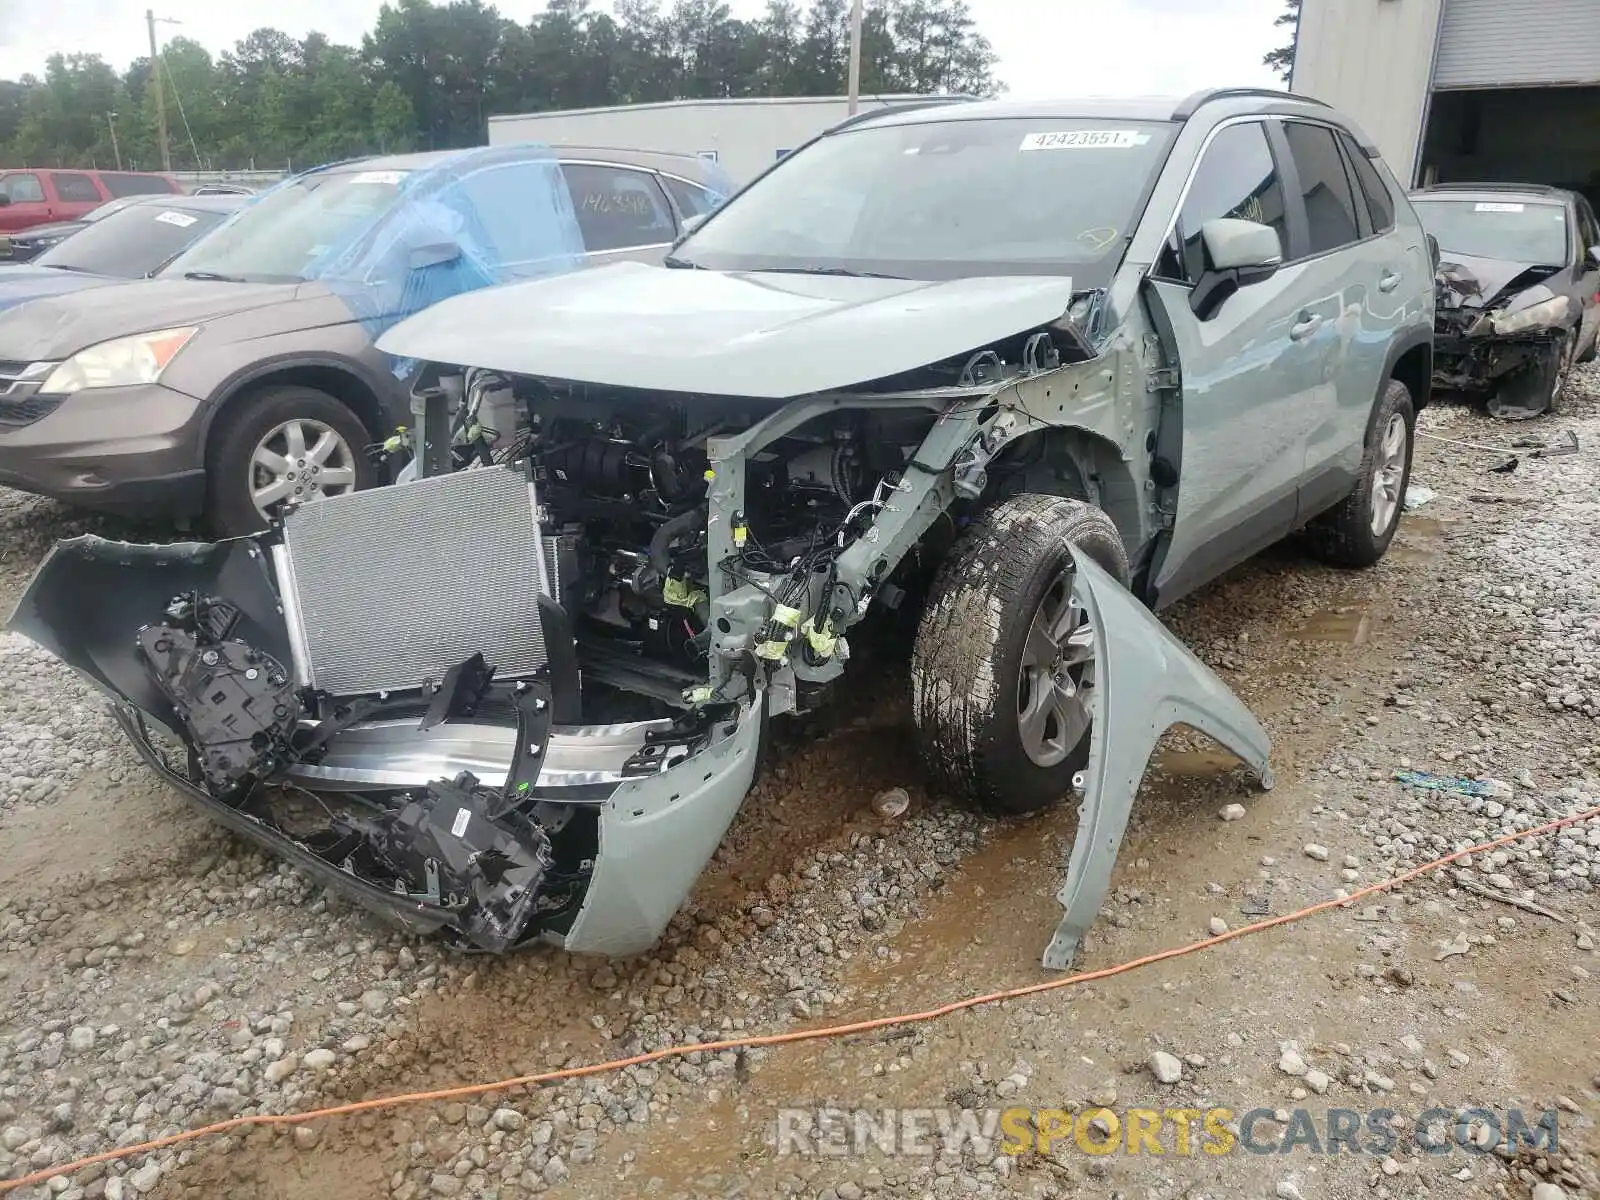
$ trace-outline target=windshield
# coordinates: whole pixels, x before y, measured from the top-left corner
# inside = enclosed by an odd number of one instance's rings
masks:
[[[1437,239],[1444,253],[1538,265],[1561,266],[1568,261],[1566,212],[1560,204],[1518,201],[1426,200],[1415,200],[1414,207],[1426,231]]]
[[[1091,288],[1108,284],[1170,143],[1172,126],[1164,122],[1006,118],[860,127],[833,134],[788,158],[721,208],[679,246],[673,260],[713,269],[855,271],[922,279],[944,279],[997,274],[1072,274],[1078,287]]]
[[[137,196],[130,196],[109,200],[77,219],[82,222],[93,223],[142,201],[145,197]]]
[[[129,279],[147,276],[222,222],[227,213],[212,211],[198,211],[160,205],[142,204],[120,210],[87,225],[34,259],[35,265]]]
[[[282,185],[262,196],[227,226],[177,258],[161,273],[165,276],[195,275],[261,282],[293,282],[307,279],[320,258],[368,232],[393,206],[405,172],[371,170],[313,174]]]

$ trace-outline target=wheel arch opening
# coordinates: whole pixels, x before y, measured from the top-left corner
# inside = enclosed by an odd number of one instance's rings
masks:
[[[1431,341],[1424,341],[1406,350],[1396,361],[1391,372],[1391,377],[1405,384],[1411,394],[1414,410],[1419,411],[1428,404],[1431,394],[1432,365],[1433,353]]]
[[[321,391],[339,400],[352,410],[376,441],[393,432],[387,426],[387,417],[381,400],[370,384],[348,368],[328,363],[300,363],[282,366],[243,380],[228,390],[214,407],[207,428],[208,447],[218,418],[248,396],[269,388],[285,386],[301,386]]]

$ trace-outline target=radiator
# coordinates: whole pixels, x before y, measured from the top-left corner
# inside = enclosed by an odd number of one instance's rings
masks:
[[[480,651],[501,679],[531,675],[547,662],[537,603],[549,586],[545,541],[540,534],[533,484],[520,468],[479,468],[325,499],[298,508],[285,517],[282,543],[273,553],[300,682],[338,696],[411,689]]]

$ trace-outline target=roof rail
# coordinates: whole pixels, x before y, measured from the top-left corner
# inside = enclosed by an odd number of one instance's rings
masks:
[[[930,97],[925,100],[909,103],[899,103],[885,104],[881,107],[859,111],[828,128],[827,132],[831,133],[843,130],[865,121],[891,113],[900,113],[953,104],[972,102],[977,98],[958,94],[957,96]]]
[[[1461,191],[1514,192],[1549,195],[1562,194],[1569,190],[1555,185],[1532,183],[1451,181],[1436,183],[1411,190],[1415,192],[1432,191]]]
[[[1171,115],[1173,121],[1183,121],[1192,117],[1201,106],[1219,99],[1251,97],[1298,101],[1324,107],[1331,107],[1324,102],[1312,97],[1276,89],[1245,87],[1203,89],[1194,93],[1181,102]]]

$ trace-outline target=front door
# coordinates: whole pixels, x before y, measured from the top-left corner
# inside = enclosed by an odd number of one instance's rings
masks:
[[[1287,264],[1266,280],[1239,289],[1202,321],[1191,308],[1191,296],[1206,267],[1199,228],[1208,220],[1226,217],[1252,220],[1275,227],[1289,259],[1292,233],[1281,178],[1261,122],[1246,122],[1222,127],[1205,150],[1181,210],[1173,239],[1147,284],[1146,294],[1173,361],[1180,364],[1181,453],[1175,521],[1151,582],[1157,603],[1164,606],[1292,530],[1307,441],[1326,381],[1326,362],[1336,335],[1315,292],[1317,280],[1300,264]]]

